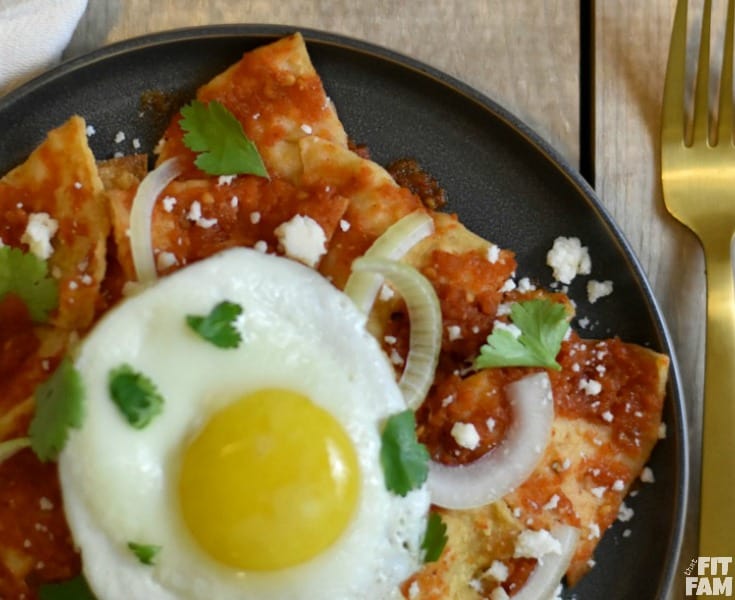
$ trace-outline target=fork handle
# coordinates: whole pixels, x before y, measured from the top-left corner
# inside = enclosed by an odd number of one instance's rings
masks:
[[[732,229],[726,229],[716,236],[708,236],[703,242],[707,275],[707,303],[705,375],[702,436],[701,497],[699,556],[735,556],[735,296],[731,258]]]

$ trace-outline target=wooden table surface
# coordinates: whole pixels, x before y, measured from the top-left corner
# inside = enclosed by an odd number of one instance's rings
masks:
[[[325,30],[370,41],[412,56],[457,77],[486,94],[525,121],[562,154],[574,168],[581,168],[637,253],[669,325],[678,357],[688,410],[693,465],[691,489],[696,491],[704,342],[704,270],[702,253],[696,238],[664,211],[659,180],[657,141],[665,65],[675,0],[606,0],[581,5],[575,0],[468,0],[449,2],[438,0],[378,0],[363,3],[349,0],[278,0],[158,0],[154,6],[144,0],[91,0],[66,52],[67,57],[76,56],[105,44],[154,31],[195,25],[242,22],[287,24]],[[690,512],[682,559],[685,565],[696,554],[697,498],[690,493]],[[672,597],[684,597],[679,588]]]

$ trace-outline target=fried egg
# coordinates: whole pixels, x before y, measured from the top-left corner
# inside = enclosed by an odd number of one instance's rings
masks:
[[[85,418],[82,428],[72,431],[58,463],[66,513],[90,585],[101,600],[199,598],[236,599],[367,599],[399,597],[398,585],[419,567],[421,544],[430,502],[425,486],[402,497],[387,490],[380,462],[380,433],[386,418],[406,408],[389,362],[365,328],[365,318],[340,291],[314,271],[291,260],[240,248],[226,251],[174,273],[110,311],[81,343],[75,362],[85,390]],[[110,397],[110,374],[122,365],[149,378],[164,401],[160,411],[145,428],[133,428]],[[204,339],[187,325],[187,315],[205,315],[224,300],[243,308],[235,324],[243,339],[237,348],[220,348]],[[159,548],[150,564],[143,564],[129,545]]]

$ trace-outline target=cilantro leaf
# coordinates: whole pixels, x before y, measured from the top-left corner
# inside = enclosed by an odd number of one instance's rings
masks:
[[[110,372],[108,383],[109,389],[112,399],[128,422],[136,429],[141,429],[147,426],[153,418],[162,412],[164,400],[158,391],[154,383],[146,376],[136,371],[129,365],[123,364]]]
[[[133,542],[129,542],[128,547],[135,555],[142,564],[149,565],[153,565],[155,557],[161,549],[162,546],[141,544]]]
[[[220,348],[237,348],[241,341],[241,335],[234,324],[237,319],[242,313],[241,305],[227,301],[223,301],[216,305],[207,316],[186,315],[186,321],[190,328],[207,341]]]
[[[546,367],[560,371],[561,367],[556,360],[563,340],[569,328],[566,310],[563,305],[546,299],[538,299],[512,304],[510,317],[513,323],[522,333],[516,338],[511,332],[496,327],[487,339],[487,343],[481,347],[479,356],[475,359],[474,368],[517,366]]]
[[[447,528],[441,517],[438,513],[431,513],[428,518],[426,530],[421,545],[421,549],[424,550],[423,563],[433,562],[439,559],[448,539],[446,534]]]
[[[35,393],[36,409],[29,430],[32,448],[40,460],[45,462],[56,458],[67,441],[69,428],[81,428],[84,416],[84,392],[81,377],[69,358],[64,358],[51,377],[37,388]]]
[[[195,161],[197,167],[211,175],[251,174],[268,178],[268,173],[255,145],[245,134],[241,124],[233,114],[222,104],[214,99],[207,104],[194,99],[191,103],[181,109],[182,118],[180,122],[181,127],[186,133],[183,138],[184,144],[190,149],[199,154]]]
[[[387,420],[382,433],[380,457],[387,489],[401,496],[405,496],[408,492],[421,486],[428,476],[429,454],[425,446],[417,441],[415,417],[411,409],[390,416]]]
[[[53,278],[48,276],[48,267],[47,262],[30,253],[26,253],[19,249],[4,245],[0,250],[0,299],[9,293],[13,293],[20,297],[26,305],[32,320],[38,322],[46,322],[49,312],[58,306],[58,282]]]
[[[39,589],[39,600],[97,600],[89,587],[88,583],[81,574],[73,579],[57,583],[50,583],[42,584]]]

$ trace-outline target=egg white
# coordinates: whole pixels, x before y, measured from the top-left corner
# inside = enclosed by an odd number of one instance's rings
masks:
[[[58,463],[66,513],[75,540],[81,550],[85,574],[100,600],[139,598],[170,600],[177,598],[227,599],[371,599],[397,596],[397,585],[419,567],[419,545],[425,529],[429,498],[425,487],[402,498],[387,490],[379,460],[380,429],[385,418],[406,408],[391,367],[375,340],[365,331],[365,319],[349,299],[316,272],[290,260],[242,248],[229,250],[172,274],[108,313],[81,344],[75,363],[85,387],[85,420],[81,429],[73,431]],[[242,572],[219,563],[203,552],[186,528],[179,511],[177,468],[184,443],[215,411],[246,393],[279,386],[303,393],[338,419],[354,444],[360,469],[360,496],[355,515],[339,539],[323,553],[300,565],[270,572]],[[152,379],[165,399],[164,411],[141,431],[130,427],[108,395],[108,372],[125,362]],[[237,349],[222,350],[196,336],[185,324],[186,314],[206,314],[223,299],[238,303],[244,309],[240,323],[244,340]],[[129,541],[162,546],[153,566],[142,565],[126,547]]]

